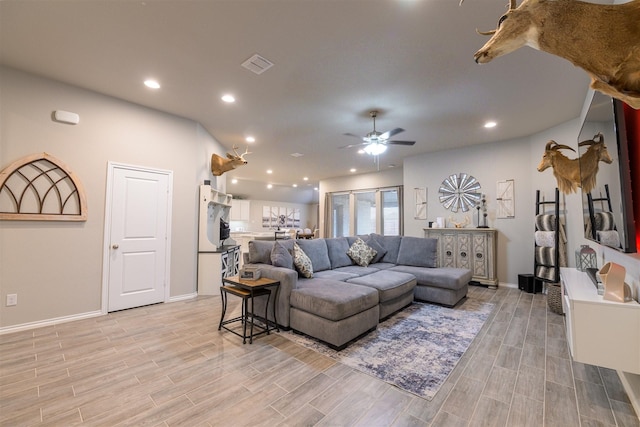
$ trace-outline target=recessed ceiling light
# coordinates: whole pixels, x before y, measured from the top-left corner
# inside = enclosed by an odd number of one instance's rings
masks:
[[[145,86],[146,86],[153,89],[158,89],[160,88],[160,84],[155,80],[151,79],[148,79],[144,81]]]
[[[308,181],[309,179],[309,178],[305,176],[304,178],[303,176],[303,180],[305,181]]]
[[[221,99],[225,102],[227,103],[231,103],[235,102],[235,98],[233,95],[229,94],[224,94]]]
[[[238,182],[238,180],[234,178],[234,179],[231,180],[232,184],[237,184]]]
[[[356,172],[357,170],[355,168],[351,168],[350,171],[352,173]]]
[[[271,189],[273,187],[272,184],[268,184],[267,187],[269,189]]]
[[[360,149],[356,152],[359,154],[363,154],[365,153],[364,149]]]
[[[252,143],[255,142],[255,138],[252,136],[248,136],[245,138],[246,142]]]
[[[492,128],[496,126],[498,124],[494,121],[489,121],[484,124],[485,129],[486,128]]]
[[[299,186],[296,184],[291,185],[295,188]]]
[[[289,154],[293,157],[298,158],[304,156],[304,154],[296,152],[294,153]]]
[[[271,174],[274,172],[270,169],[266,171],[267,174]]]
[[[318,187],[314,187],[314,190],[317,191],[318,191]]]

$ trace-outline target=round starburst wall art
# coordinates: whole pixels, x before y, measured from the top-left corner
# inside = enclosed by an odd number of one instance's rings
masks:
[[[480,184],[473,176],[464,173],[460,173],[456,175],[451,175],[443,181],[439,189],[440,196],[439,199],[445,208],[455,212],[461,211],[466,212],[475,207],[481,201]]]

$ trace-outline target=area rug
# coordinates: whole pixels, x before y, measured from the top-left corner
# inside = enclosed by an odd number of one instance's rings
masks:
[[[348,366],[377,378],[426,399],[431,400],[445,381],[480,330],[494,307],[494,303],[468,298],[455,308],[449,308],[431,304],[415,302],[378,325],[377,329],[351,344],[340,352],[331,349],[324,343],[313,338],[288,331],[281,333],[287,338],[305,347],[316,351]]]

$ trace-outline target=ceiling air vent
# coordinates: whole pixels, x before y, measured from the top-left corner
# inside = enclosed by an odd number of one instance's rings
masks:
[[[243,63],[242,62],[242,66],[247,69],[258,75],[271,68],[274,64],[265,58],[257,54],[255,54],[250,58]]]

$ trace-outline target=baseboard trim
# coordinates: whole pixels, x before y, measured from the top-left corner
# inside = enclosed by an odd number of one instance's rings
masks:
[[[508,283],[504,282],[500,282],[499,285],[499,287],[506,288],[511,288],[518,289],[518,285],[516,284]]]
[[[99,310],[95,311],[66,316],[39,321],[4,327],[0,327],[0,335],[32,329],[63,323],[105,315]]]
[[[44,327],[79,320],[105,315],[107,315],[100,310],[95,311],[49,319],[4,327],[0,327],[0,335]],[[196,298],[198,293],[191,293],[177,296],[171,297],[170,296],[169,303],[182,301]]]
[[[193,292],[195,293],[181,295],[177,296],[170,297],[169,301],[167,302],[177,302],[192,299],[196,298],[198,296],[197,292]]]
[[[617,372],[619,377],[633,407],[637,415],[640,414],[640,375],[618,371]]]

